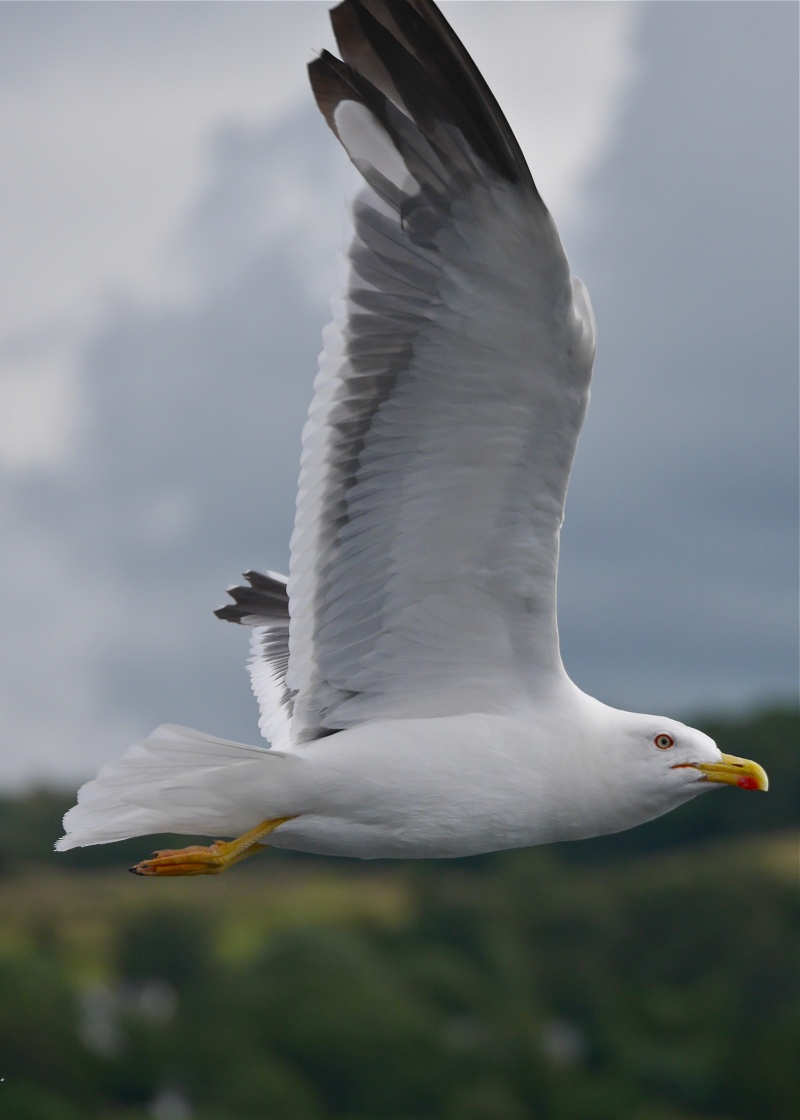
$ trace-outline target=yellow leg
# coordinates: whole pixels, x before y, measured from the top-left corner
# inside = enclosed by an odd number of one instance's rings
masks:
[[[235,864],[268,846],[259,842],[285,822],[294,818],[289,816],[264,821],[232,841],[218,840],[207,846],[195,845],[180,849],[168,849],[155,852],[151,858],[143,860],[129,869],[134,874],[146,876],[175,876],[205,874],[219,874]]]

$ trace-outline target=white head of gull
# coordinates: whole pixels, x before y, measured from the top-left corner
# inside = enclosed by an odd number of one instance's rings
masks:
[[[723,755],[709,736],[668,718],[617,711],[584,694],[566,675],[560,656],[555,608],[559,537],[570,470],[589,397],[596,334],[588,293],[571,272],[558,235],[508,123],[472,60],[431,0],[346,0],[331,13],[341,60],[324,51],[308,68],[318,107],[365,181],[353,204],[348,281],[325,338],[303,445],[289,577],[250,572],[219,617],[252,627],[251,676],[269,749],[228,742],[181,727],[163,725],[81,789],[58,849],[166,832],[235,838],[155,854],[131,869],[142,875],[216,874],[268,844],[310,852],[357,857],[450,857],[609,833],[636,826],[722,784],[766,790],[767,776],[754,762]]]

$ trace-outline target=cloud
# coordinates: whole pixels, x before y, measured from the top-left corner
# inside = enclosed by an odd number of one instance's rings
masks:
[[[77,453],[57,471],[9,475],[6,524],[15,527],[19,547],[4,573],[16,646],[13,673],[5,679],[4,771],[12,779],[37,770],[60,776],[85,773],[165,716],[247,736],[255,725],[243,667],[246,634],[214,620],[210,610],[224,600],[223,589],[248,565],[286,566],[301,432],[326,311],[315,276],[306,275],[312,239],[326,263],[316,271],[333,274],[336,251],[333,230],[317,229],[300,207],[289,213],[282,202],[297,182],[320,182],[344,196],[347,171],[310,107],[275,126],[229,129],[215,141],[211,179],[175,239],[194,278],[191,299],[157,306],[117,297],[83,350],[78,373],[86,406]],[[224,718],[236,706],[251,719]]]
[[[0,141],[7,171],[0,180],[0,287],[0,343],[51,336],[56,325],[62,338],[59,351],[31,353],[23,371],[5,366],[0,401],[4,415],[14,414],[13,428],[0,421],[0,461],[23,470],[56,464],[75,444],[81,402],[78,370],[84,340],[102,327],[108,296],[166,306],[195,298],[196,272],[174,241],[196,199],[199,184],[221,167],[216,154],[210,167],[208,137],[214,132],[234,143],[238,127],[278,122],[310,102],[304,65],[320,47],[333,46],[325,2],[268,4],[144,5],[0,5]],[[578,205],[580,184],[606,142],[631,66],[629,40],[636,17],[623,5],[590,4],[536,6],[453,4],[447,8],[473,42],[539,166],[549,197],[564,212]],[[301,244],[321,230],[344,229],[318,202],[319,186],[312,177],[279,197],[272,193],[272,215],[247,230],[255,245],[270,235],[270,227],[304,205],[318,218]],[[226,251],[213,256],[214,268],[225,271]]]
[[[279,120],[308,98],[303,63],[313,55],[311,44],[328,40],[324,5],[287,3],[275,5],[0,5],[0,139],[6,171],[0,180],[0,286],[0,341],[19,349],[19,339],[51,337],[56,326],[62,337],[60,351],[29,353],[24,370],[9,369],[6,344],[0,400],[4,417],[13,409],[14,427],[0,423],[0,459],[21,469],[55,463],[68,451],[77,433],[73,413],[81,404],[75,373],[85,339],[101,327],[110,294],[155,305],[190,298],[192,278],[170,242],[208,172],[208,135],[226,121],[252,124]]]
[[[796,10],[786,5],[647,5],[639,39],[640,78],[606,161],[591,187],[598,222],[573,262],[589,283],[600,328],[594,396],[573,476],[562,555],[562,633],[567,661],[584,687],[617,702],[688,708],[715,703],[745,704],[766,693],[792,694],[796,680],[796,520],[797,220]]]
[[[639,5],[578,0],[567,3],[528,4],[510,3],[449,3],[443,6],[502,107],[533,170],[540,192],[561,225],[588,219],[592,202],[586,191],[586,180],[603,154],[618,126],[619,107],[639,73],[634,39],[643,13]]]

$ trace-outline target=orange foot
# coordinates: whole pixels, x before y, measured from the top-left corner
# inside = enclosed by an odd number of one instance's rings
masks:
[[[150,858],[141,861],[129,869],[133,873],[144,876],[177,876],[207,874],[219,874],[235,864],[268,846],[258,842],[292,817],[284,817],[265,821],[232,841],[218,840],[207,846],[194,845],[179,849],[166,849],[155,852]]]

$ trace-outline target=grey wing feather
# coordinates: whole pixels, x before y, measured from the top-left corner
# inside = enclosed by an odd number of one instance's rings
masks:
[[[242,575],[248,581],[247,585],[236,585],[229,588],[227,593],[235,601],[214,610],[214,615],[223,620],[257,626],[261,620],[285,620],[288,627],[289,609],[289,599],[286,587],[287,577],[274,572],[262,573],[255,571],[248,571]]]
[[[308,69],[319,108],[367,184],[354,203],[349,282],[325,342],[303,447],[289,586],[292,603],[288,683],[296,691],[292,735],[296,744],[368,720],[471,710],[507,702],[524,674],[560,669],[555,618],[555,581],[559,530],[568,475],[587,400],[593,340],[591,317],[511,129],[481,75],[435,5],[425,0],[345,0],[331,15],[342,60],[325,51]]]
[[[286,683],[289,654],[289,600],[286,588],[286,577],[274,572],[262,573],[250,571],[243,574],[248,584],[229,588],[228,593],[234,601],[214,611],[218,618],[252,627],[251,654],[248,664],[253,691],[259,703],[261,715],[258,727],[274,747],[281,749],[290,745],[294,695]]]

